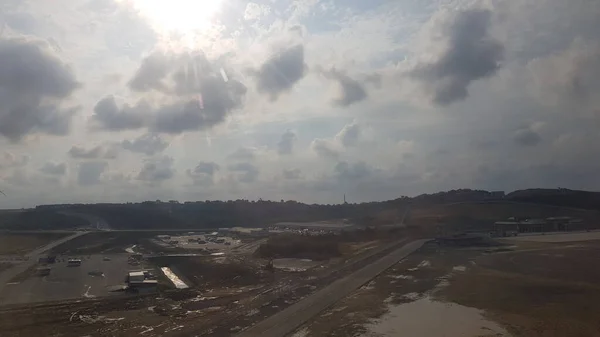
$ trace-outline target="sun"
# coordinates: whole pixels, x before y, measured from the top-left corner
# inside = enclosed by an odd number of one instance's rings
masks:
[[[142,16],[146,17],[149,21],[156,29],[165,33],[171,33],[190,34],[210,28],[212,24],[212,20],[220,8],[223,0],[129,0],[131,4]]]

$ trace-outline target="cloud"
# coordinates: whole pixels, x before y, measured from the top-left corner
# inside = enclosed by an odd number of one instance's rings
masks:
[[[201,161],[193,170],[187,169],[186,173],[194,182],[195,185],[212,185],[214,182],[214,177],[216,173],[220,170],[220,166],[216,163],[212,162],[205,162]]]
[[[144,58],[140,66],[132,78],[128,83],[129,88],[134,91],[141,92],[146,92],[152,90],[157,90],[161,91],[166,89],[162,82],[162,80],[169,74],[170,68],[168,56],[163,53],[156,52],[149,55],[148,57]]]
[[[293,150],[294,144],[297,138],[295,133],[291,130],[287,130],[284,134],[282,134],[281,138],[277,144],[278,153],[281,155],[287,155],[292,154]]]
[[[65,175],[66,171],[67,171],[67,167],[66,163],[59,163],[47,162],[40,168],[40,172],[44,173],[44,174],[60,176]]]
[[[136,105],[132,107],[126,104],[119,108],[115,100],[114,96],[110,95],[102,99],[95,105],[92,120],[92,127],[98,130],[112,131],[133,130],[141,128],[146,124],[147,115],[151,109],[149,105],[145,101],[141,101]]]
[[[121,142],[121,146],[125,149],[133,152],[142,153],[151,156],[163,151],[169,146],[169,143],[161,138],[159,135],[149,133],[140,136],[133,140],[125,140]]]
[[[65,135],[69,133],[71,116],[80,108],[74,107],[64,109],[60,106],[80,85],[77,81],[71,69],[59,58],[54,53],[48,43],[42,40],[28,37],[15,37],[13,38],[0,38],[0,99],[2,103],[0,107],[0,134],[14,142],[19,141],[23,136],[33,133],[41,133],[53,135]]]
[[[525,146],[532,146],[536,145],[541,142],[542,138],[537,132],[530,128],[523,128],[518,130],[514,134],[513,139],[518,145]]]
[[[161,182],[169,179],[173,177],[175,173],[173,166],[174,162],[173,158],[166,156],[160,158],[147,160],[144,164],[137,177],[138,180],[154,183],[157,182]]]
[[[600,44],[596,41],[588,41],[577,37],[568,48],[546,57],[533,60],[527,67],[532,73],[536,91],[541,102],[551,106],[556,106],[560,109],[566,109],[570,112],[581,114],[600,116],[600,95],[597,94],[600,90]]]
[[[96,128],[113,131],[128,130],[144,128],[157,133],[177,134],[185,132],[208,129],[223,122],[231,111],[242,107],[247,88],[244,84],[234,79],[232,74],[227,74],[224,68],[208,60],[204,54],[164,54],[156,52],[144,59],[141,66],[129,83],[130,89],[140,92],[159,91],[163,98],[158,100],[161,104],[152,104],[146,99],[142,99],[134,107],[124,104],[120,109],[111,95],[96,104],[94,119],[96,123]]]
[[[297,169],[284,169],[283,172],[283,177],[288,180],[296,180],[300,178],[301,176],[301,170],[296,168]]]
[[[266,5],[258,4],[251,2],[249,2],[246,6],[246,8],[244,14],[244,19],[247,20],[256,20],[270,13],[270,7]]]
[[[117,157],[117,153],[115,149],[105,146],[101,145],[87,149],[83,147],[79,146],[74,146],[67,152],[71,157],[77,159],[97,159],[101,158],[106,159],[114,159]]]
[[[228,170],[232,172],[238,173],[237,178],[238,181],[244,183],[251,183],[256,181],[258,177],[260,172],[258,168],[254,165],[250,163],[244,162],[246,163],[239,163],[228,166]]]
[[[298,44],[283,50],[276,53],[266,60],[255,73],[257,80],[257,88],[259,92],[268,95],[273,102],[284,92],[291,90],[296,83],[303,78],[307,71],[307,66],[304,60],[304,45]]]
[[[359,125],[355,122],[344,126],[344,128],[336,135],[336,139],[339,140],[344,147],[352,147],[357,145],[359,141],[361,133],[361,129]]]
[[[77,179],[78,184],[84,186],[89,186],[98,184],[101,182],[100,178],[107,168],[109,163],[102,161],[92,161],[90,162],[83,162],[79,164],[78,174]]]
[[[232,160],[245,161],[253,161],[256,159],[257,153],[256,155],[257,150],[256,148],[248,147],[240,147],[228,156],[228,158]]]
[[[337,163],[334,169],[335,176],[342,181],[356,181],[361,180],[369,176],[373,173],[373,169],[363,161],[361,161],[354,163],[350,163],[343,161]]]
[[[336,147],[335,143],[328,139],[322,139],[318,138],[313,140],[311,144],[311,149],[319,156],[323,158],[332,159],[337,159],[340,155],[340,151]]]
[[[463,100],[468,96],[468,88],[471,82],[495,75],[501,65],[504,55],[504,48],[502,44],[490,36],[491,12],[485,9],[470,9],[459,12],[447,22],[435,28],[438,34],[444,34],[446,45],[432,61],[425,61],[418,64],[411,72],[412,76],[424,82],[427,89],[431,91],[433,102],[440,105],[447,105],[456,101]]]
[[[0,169],[9,168],[16,168],[25,166],[29,163],[30,159],[31,158],[27,155],[23,155],[17,156],[10,152],[6,151],[6,153],[5,151],[1,157],[0,155]]]
[[[360,83],[356,80],[350,77],[344,72],[334,69],[323,72],[325,77],[334,81],[339,85],[339,89],[338,96],[333,99],[333,103],[339,106],[346,107],[358,102],[365,100],[368,96],[367,92],[363,84]]]

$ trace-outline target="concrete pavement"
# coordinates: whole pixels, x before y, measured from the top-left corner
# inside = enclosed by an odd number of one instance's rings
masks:
[[[42,256],[47,251],[63,243],[73,239],[80,236],[87,234],[89,232],[79,232],[74,234],[60,239],[38,248],[26,254],[27,260],[24,261],[4,271],[0,272],[0,294],[8,282],[15,277],[20,274],[24,272],[29,268],[37,263],[38,263],[38,258]],[[0,303],[1,306],[4,303]]]
[[[282,337],[292,332],[310,319],[338,301],[347,296],[408,255],[420,248],[428,239],[424,239],[411,242],[370,264],[347,276],[334,282],[306,298],[294,304],[280,312],[239,333],[236,337],[252,337],[256,336],[267,337]]]

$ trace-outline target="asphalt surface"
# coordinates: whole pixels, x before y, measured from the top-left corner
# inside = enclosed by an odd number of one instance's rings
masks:
[[[255,336],[268,337],[280,337],[285,336],[290,333],[327,308],[348,295],[363,285],[367,283],[378,275],[395,264],[400,260],[420,248],[428,239],[424,239],[411,242],[396,250],[376,261],[349,275],[334,282],[306,298],[294,304],[280,312],[239,333],[236,337],[251,337]]]
[[[34,275],[17,283],[8,284],[0,294],[0,304],[6,305],[53,301],[60,301],[79,298],[86,298],[101,297],[111,295],[122,295],[124,292],[111,292],[113,287],[122,286],[125,282],[125,277],[129,270],[136,270],[145,269],[143,265],[133,266],[128,264],[128,254],[115,254],[103,255],[79,256],[59,256],[56,263],[49,265],[51,271],[49,275],[43,277]],[[67,266],[67,258],[82,258],[82,266],[72,267]],[[104,261],[104,257],[109,257],[111,261]]]
[[[63,243],[73,239],[80,236],[87,234],[87,232],[79,232],[72,235],[68,236],[52,242],[44,246],[38,248],[32,251],[25,255],[27,259],[21,263],[18,264],[4,271],[0,272],[0,293],[3,291],[7,283],[12,279],[18,275],[24,272],[29,268],[38,263],[38,258],[44,256],[44,252],[45,252]],[[0,302],[0,305],[5,303]]]

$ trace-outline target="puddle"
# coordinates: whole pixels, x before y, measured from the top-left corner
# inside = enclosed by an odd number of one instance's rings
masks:
[[[273,264],[276,269],[293,272],[298,272],[305,271],[318,265],[320,263],[307,259],[283,258],[273,260]]]
[[[135,245],[134,245],[130,247],[125,249],[126,252],[132,254],[134,254],[135,253],[134,248],[137,246]]]
[[[414,279],[414,276],[408,275],[388,275],[390,278],[399,279],[409,280]]]
[[[406,304],[388,306],[389,312],[366,326],[369,335],[373,334],[379,336],[396,336],[427,337],[431,336],[462,337],[489,335],[501,337],[510,336],[507,331],[494,322],[486,320],[483,316],[483,311],[476,309],[452,303],[446,303],[435,301],[428,297],[423,298]]]
[[[431,266],[431,262],[427,260],[425,260],[421,262],[418,266],[419,267],[427,267]]]
[[[89,294],[89,293],[91,289],[91,286],[87,286],[87,288],[84,294],[83,293],[83,297],[89,298],[93,298],[96,296]]]
[[[466,271],[466,267],[461,265],[459,266],[457,266],[453,267],[453,271],[457,271],[462,272]]]
[[[161,267],[162,272],[164,273],[167,278],[169,278],[176,288],[180,289],[184,289],[188,288],[188,285],[183,282],[175,273],[173,273],[169,267]]]

